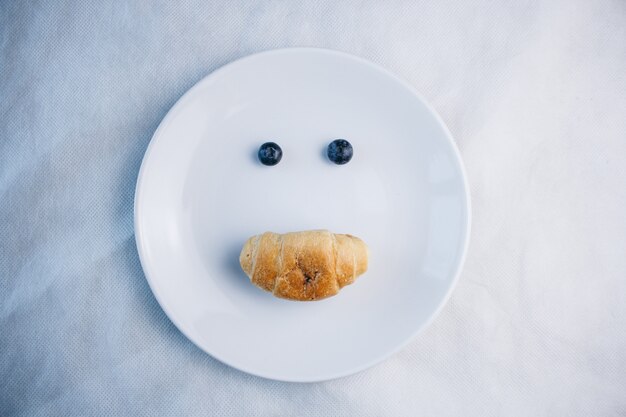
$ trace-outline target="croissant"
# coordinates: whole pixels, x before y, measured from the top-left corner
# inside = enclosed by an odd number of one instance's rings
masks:
[[[272,293],[278,297],[293,300],[305,301],[322,299],[337,294],[341,288],[354,282],[356,278],[368,269],[368,248],[360,238],[346,234],[336,234],[323,230],[317,230],[280,234],[269,232],[254,236],[246,241],[240,255],[240,265],[253,284]]]

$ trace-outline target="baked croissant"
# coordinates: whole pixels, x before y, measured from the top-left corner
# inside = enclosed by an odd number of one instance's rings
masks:
[[[368,269],[368,248],[361,239],[347,234],[336,234],[323,230],[279,234],[268,232],[251,237],[244,245],[240,255],[240,265],[253,284],[272,293],[277,297],[299,301],[318,300],[337,294],[341,288],[354,282],[356,278]]]

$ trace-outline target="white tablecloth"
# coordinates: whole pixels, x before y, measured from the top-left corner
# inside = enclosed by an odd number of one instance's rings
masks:
[[[335,416],[626,416],[626,2],[622,1],[343,1],[185,1],[3,1],[0,9],[0,416],[252,415]],[[473,227],[467,262],[458,285],[445,309],[429,329],[400,353],[376,367],[353,376],[317,384],[293,384],[264,380],[229,368],[199,350],[172,325],[151,294],[138,261],[132,225],[133,192],[140,161],[155,128],[172,104],[194,83],[223,64],[253,52],[285,46],[316,46],[342,50],[371,60],[404,77],[433,104],[453,132],[466,164],[473,201]]]

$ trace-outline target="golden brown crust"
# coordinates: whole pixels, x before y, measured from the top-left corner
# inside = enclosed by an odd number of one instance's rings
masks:
[[[240,255],[240,263],[243,270],[257,286],[271,292],[278,297],[294,300],[318,300],[337,294],[343,286],[353,283],[356,278],[367,270],[368,260],[368,248],[362,240],[351,235],[335,234],[322,230],[288,233],[282,235],[270,232],[251,237],[244,245]]]

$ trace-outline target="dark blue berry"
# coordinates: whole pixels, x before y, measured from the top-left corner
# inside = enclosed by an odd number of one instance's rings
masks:
[[[348,163],[352,159],[353,153],[353,148],[351,144],[346,140],[342,139],[337,139],[333,141],[328,145],[327,155],[329,159],[336,164],[341,165]]]
[[[273,142],[266,142],[260,146],[258,153],[258,157],[261,163],[268,166],[273,166],[279,163],[282,157],[282,150],[279,145]]]

